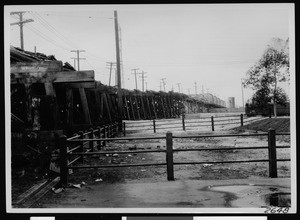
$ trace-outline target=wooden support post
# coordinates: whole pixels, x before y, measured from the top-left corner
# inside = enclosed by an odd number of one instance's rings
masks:
[[[153,97],[154,96],[151,96],[151,100],[153,108],[153,112],[154,112],[155,119],[157,119],[157,114],[155,104]]]
[[[101,128],[99,127],[97,127],[98,138],[101,138],[102,134],[101,136]],[[101,150],[101,141],[97,141],[97,149],[100,150]]]
[[[155,119],[153,119],[153,128],[155,134],[156,132],[156,128]]]
[[[268,146],[269,164],[269,177],[274,178],[278,177],[277,176],[277,166],[276,149],[276,137],[275,130],[273,129],[269,129],[268,134]]]
[[[166,118],[166,115],[165,108],[162,96],[160,97],[163,114],[163,117]]]
[[[70,88],[66,88],[66,98],[67,112],[66,121],[68,126],[72,126],[73,124],[73,90]]]
[[[149,102],[148,96],[146,96],[147,105],[147,109],[149,114],[149,119],[153,118],[152,117],[151,108]]]
[[[143,112],[143,119],[147,119],[147,115],[145,109],[143,96],[141,94],[140,99]]]
[[[167,132],[166,135],[166,153],[167,171],[167,178],[170,182],[170,180],[174,180],[174,173],[173,156],[173,141],[172,134],[171,132]]]
[[[123,124],[123,135],[126,136],[126,125],[124,121]]]
[[[90,134],[89,132],[89,139],[93,139],[94,137],[94,131],[91,127],[89,130]],[[91,152],[93,152],[94,141],[89,141],[89,147]]]
[[[112,122],[111,113],[110,115],[110,110],[106,94],[104,93],[103,92],[102,97],[103,103],[106,109],[106,111],[108,115],[109,122]]]
[[[84,142],[82,141],[83,142],[79,142],[81,146],[80,148],[80,152],[84,153]],[[79,139],[83,139],[84,138],[83,131],[79,131],[78,133],[79,135]],[[81,159],[82,164],[84,161],[84,157],[82,154]]]
[[[88,103],[86,95],[84,88],[79,88],[79,91],[81,102],[84,115],[85,123],[87,124],[91,124],[91,120],[90,115]]]
[[[183,131],[187,130],[185,128],[185,117],[183,113],[182,115],[182,123]]]
[[[60,155],[60,180],[62,184],[63,185],[67,185],[68,181],[68,168],[67,151],[67,138],[64,134],[63,136],[59,137]]]
[[[137,119],[135,117],[135,115],[133,105],[132,99],[133,98],[129,97],[130,101],[130,104],[132,112],[133,120]]]
[[[125,106],[127,115],[127,119],[130,120],[131,119],[130,116],[128,104],[126,96],[124,96]]]
[[[107,128],[106,130],[106,125],[104,125],[103,128],[103,137],[104,139],[107,138],[106,132]],[[103,141],[103,145],[101,146],[105,147],[106,145],[106,141]]]
[[[139,108],[140,110],[138,103],[137,97],[135,95],[135,100],[137,113],[138,119],[139,121],[141,119],[140,115],[140,111]]]
[[[214,118],[215,117],[211,116],[211,121],[212,131],[214,131]]]
[[[241,126],[243,126],[243,114],[240,115]]]

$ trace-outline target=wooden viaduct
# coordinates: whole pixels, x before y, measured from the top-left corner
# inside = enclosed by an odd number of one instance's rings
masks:
[[[10,70],[11,94],[11,109],[12,131],[23,129],[39,131],[40,130],[63,130],[66,134],[90,127],[125,120],[136,120],[166,118],[174,118],[179,117],[182,113],[203,112],[212,106],[212,104],[208,104],[183,94],[171,92],[167,93],[163,92],[145,91],[147,92],[122,90],[122,115],[118,112],[117,97],[117,88],[107,86],[95,81],[94,75],[94,71],[77,71],[70,65],[57,60],[53,57],[21,51],[11,46],[11,66]],[[214,107],[222,107],[215,104]]]

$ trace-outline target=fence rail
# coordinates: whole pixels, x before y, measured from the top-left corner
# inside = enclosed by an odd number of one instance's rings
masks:
[[[133,137],[111,138],[103,133],[99,133],[103,130],[100,128],[85,133],[81,132],[80,135],[75,134],[75,136],[70,138],[63,136],[59,137],[60,156],[61,164],[60,162],[61,178],[61,182],[66,185],[68,181],[68,169],[111,168],[130,167],[143,166],[166,166],[167,170],[167,180],[174,180],[174,165],[184,165],[211,164],[234,163],[242,163],[265,162],[269,162],[269,176],[273,178],[277,176],[277,162],[282,161],[290,161],[290,159],[282,158],[277,158],[276,153],[276,149],[290,148],[291,147],[286,145],[282,146],[276,146],[276,135],[291,135],[287,132],[275,133],[275,129],[270,129],[268,132],[252,134],[239,134],[203,135],[173,136],[172,132],[167,132],[165,136],[149,137]],[[268,137],[267,146],[255,146],[247,147],[249,146],[241,147],[223,146],[211,148],[178,149],[173,149],[173,139],[180,139],[205,138],[229,137],[252,137],[255,136],[264,136]],[[266,159],[239,160],[223,161],[174,161],[173,154],[176,153],[191,151],[214,151],[237,150],[256,150],[259,149],[268,149],[268,158]],[[80,159],[83,163],[83,156],[99,155],[104,154],[113,154],[116,153],[120,154],[135,153],[166,153],[166,161],[158,163],[123,164],[107,165],[94,165],[92,166],[80,165],[75,166],[71,165]],[[106,142],[114,141],[135,140],[152,140],[155,139],[166,139],[166,149],[154,150],[139,150],[107,151],[102,151],[100,146],[99,151],[94,152],[91,146],[96,142],[102,144],[104,146]],[[84,142],[88,142],[90,148],[84,151],[81,147]],[[82,143],[80,145],[68,151],[68,146],[74,144]],[[98,138],[94,138],[91,134],[96,134],[98,130]],[[125,136],[125,125],[123,124],[122,128]],[[82,138],[84,133],[89,138]],[[68,162],[69,157],[73,157],[72,161]],[[81,151],[75,151],[79,149]]]
[[[181,119],[179,119],[175,120],[177,121],[170,121],[170,120],[167,122],[153,119],[152,121],[147,121],[139,122],[137,126],[135,123],[126,123],[127,127],[127,130],[132,132],[141,130],[145,131],[152,130],[156,134],[157,130],[174,129],[179,129],[184,131],[189,130],[191,130],[191,128],[202,127],[211,127],[211,130],[214,131],[216,126],[235,124],[242,126],[246,123],[252,122],[263,119],[261,118],[256,118],[252,119],[247,117],[246,118],[244,114],[243,114],[238,115],[225,116],[221,116],[213,117],[215,116],[208,117],[204,117],[200,119],[185,119],[184,115]],[[206,120],[206,119],[210,119],[211,120]]]

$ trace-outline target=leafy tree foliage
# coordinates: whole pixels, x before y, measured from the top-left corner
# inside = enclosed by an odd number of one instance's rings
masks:
[[[271,45],[268,45],[262,56],[256,64],[249,69],[247,73],[247,77],[243,83],[244,87],[249,87],[257,91],[252,98],[252,105],[256,104],[259,108],[267,105],[272,99],[274,106],[274,113],[276,117],[276,104],[285,104],[288,99],[286,93],[280,88],[278,88],[277,84],[278,82],[289,81],[289,40],[284,41],[284,40],[278,38],[272,39]]]

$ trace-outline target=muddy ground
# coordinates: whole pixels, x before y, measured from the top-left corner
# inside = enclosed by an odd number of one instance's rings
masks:
[[[263,137],[203,138],[182,139],[180,138],[174,138],[173,149],[203,148],[206,149],[220,147],[236,147],[236,150],[229,150],[180,152],[174,152],[174,162],[197,161],[206,162],[205,164],[197,165],[174,165],[174,174],[175,180],[197,180],[240,179],[254,177],[268,177],[268,162],[209,164],[213,161],[250,160],[268,159],[268,149],[244,150],[239,150],[238,147],[255,146],[267,146],[267,136]],[[86,169],[72,170],[73,172],[68,176],[70,185],[83,183],[90,185],[104,183],[128,183],[151,182],[167,181],[166,165],[156,166],[114,168]],[[156,153],[135,153],[135,150],[161,150],[165,149],[166,143],[165,139],[158,140],[128,141],[107,142],[107,146],[101,149],[104,151],[116,151],[117,155],[109,154],[97,155],[85,157],[83,165],[137,164],[142,163],[166,163],[166,156],[164,152]],[[173,131],[173,135],[179,136],[194,135],[229,134],[256,133],[259,127],[259,123],[253,121],[256,131],[250,130],[252,125],[246,125],[243,127],[237,127],[236,125],[217,127],[215,132],[209,131],[209,129],[190,131]],[[22,178],[17,177],[13,174],[12,194],[13,200],[19,195],[35,183],[46,177],[38,177],[33,174],[26,173]],[[278,162],[278,177],[290,177],[290,162]],[[155,134],[152,132],[137,132],[125,135],[128,137],[144,137],[165,136],[166,130],[160,130]],[[277,146],[285,146],[290,144],[290,136],[277,136]],[[277,149],[277,158],[290,158],[290,149]],[[274,126],[274,122],[279,129],[281,123],[285,126],[289,118],[287,118],[278,124],[278,120],[273,120],[273,123],[269,122],[269,126]],[[122,150],[130,151],[130,153],[120,154],[117,152]],[[268,128],[264,122],[260,128],[264,129]],[[50,173],[48,175],[54,175]]]

